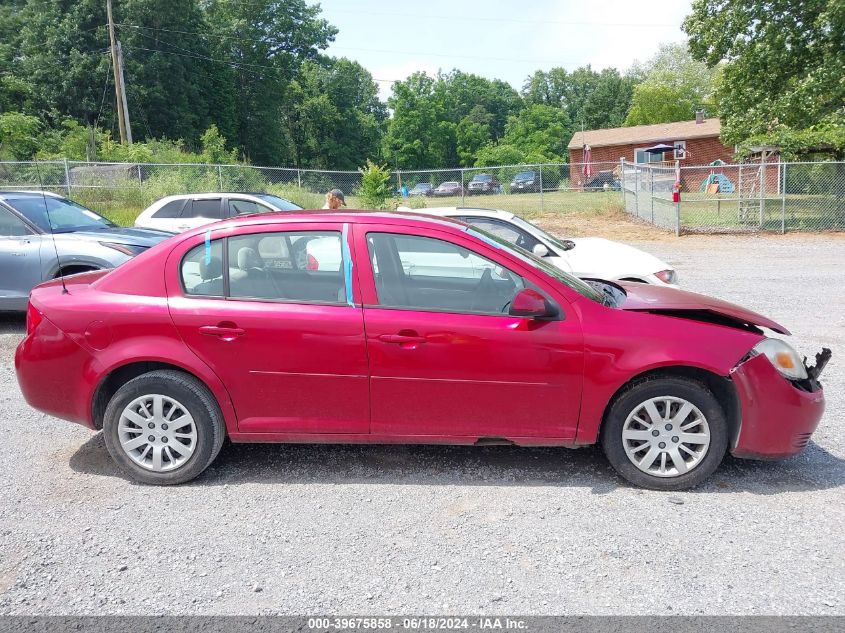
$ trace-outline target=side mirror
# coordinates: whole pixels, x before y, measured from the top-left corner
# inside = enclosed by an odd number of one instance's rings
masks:
[[[532,249],[532,251],[536,256],[540,257],[544,257],[549,254],[549,250],[545,245],[541,243],[536,243]]]
[[[558,313],[557,309],[539,292],[530,288],[526,288],[519,291],[512,300],[508,315],[513,316],[538,319],[555,317]]]

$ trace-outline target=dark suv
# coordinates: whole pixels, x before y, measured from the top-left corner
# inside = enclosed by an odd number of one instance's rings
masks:
[[[502,191],[502,186],[492,174],[476,174],[470,182],[467,188],[468,195],[492,194],[501,193]]]
[[[530,170],[526,170],[516,174],[511,183],[510,188],[510,193],[516,193],[541,192],[541,186],[540,175],[538,171]]]

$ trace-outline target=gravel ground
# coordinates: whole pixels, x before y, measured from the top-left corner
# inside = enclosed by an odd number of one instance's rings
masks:
[[[638,243],[677,266],[685,288],[719,295],[778,319],[795,332],[794,343],[807,354],[829,345],[835,356],[825,375],[828,408],[812,443],[802,455],[776,464],[728,459],[705,486],[692,492],[664,494],[630,488],[614,475],[598,450],[486,448],[227,445],[210,471],[192,484],[170,489],[133,485],[115,471],[100,435],[30,410],[20,394],[13,374],[13,352],[24,331],[21,319],[0,318],[0,463],[0,614],[203,614],[312,613],[401,614],[413,613],[554,614],[845,614],[845,488],[845,361],[845,238],[793,237],[694,237]]]

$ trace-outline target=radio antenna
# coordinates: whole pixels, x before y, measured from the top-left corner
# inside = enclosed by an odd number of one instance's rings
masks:
[[[39,183],[39,188],[41,195],[47,221],[50,231],[52,241],[57,260],[58,272],[62,287],[62,294],[68,294],[68,291],[65,282],[62,264],[57,246],[53,227],[51,219],[43,182],[37,160],[35,163],[35,168]]]

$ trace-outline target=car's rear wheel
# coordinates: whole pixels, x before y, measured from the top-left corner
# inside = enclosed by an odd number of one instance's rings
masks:
[[[218,405],[206,386],[195,378],[182,372],[173,370],[160,370],[147,373],[128,381],[111,398],[104,416],[104,436],[108,451],[117,464],[134,479],[143,483],[165,485],[184,483],[196,477],[210,465],[219,452],[225,436],[225,426]]]
[[[679,490],[693,487],[701,483],[711,475],[722,461],[728,445],[728,429],[723,410],[712,392],[701,382],[680,377],[664,377],[636,382],[614,402],[608,413],[602,429],[602,447],[611,464],[620,475],[630,482],[642,487],[659,490]]]

